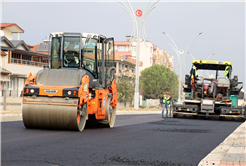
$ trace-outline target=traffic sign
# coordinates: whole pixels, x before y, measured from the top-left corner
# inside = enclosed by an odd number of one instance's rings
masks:
[[[181,54],[185,53],[184,52],[182,49],[178,52]]]
[[[139,10],[137,10],[135,14],[136,14],[137,17],[141,17],[142,16],[142,12],[139,8]]]

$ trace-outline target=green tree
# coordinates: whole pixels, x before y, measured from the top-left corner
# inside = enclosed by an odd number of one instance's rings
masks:
[[[122,75],[124,76],[121,76],[117,77],[116,83],[118,96],[118,101],[121,102],[128,102],[133,101],[134,93],[134,84],[132,80],[132,84],[130,78],[126,76]]]
[[[145,98],[161,98],[166,91],[168,91],[173,98],[176,99],[178,98],[178,78],[176,74],[168,68],[162,65],[156,64],[152,66],[141,71],[140,82],[140,88],[143,89],[143,94]]]

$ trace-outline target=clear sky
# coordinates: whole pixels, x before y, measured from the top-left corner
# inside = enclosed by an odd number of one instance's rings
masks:
[[[176,66],[177,60],[177,56],[168,43],[172,43],[170,39],[162,33],[164,31],[173,39],[179,49],[185,50],[188,44],[199,32],[204,32],[191,43],[195,44],[190,52],[196,59],[207,59],[210,55],[214,53],[210,60],[228,61],[232,62],[233,68],[233,75],[236,74],[239,76],[239,81],[245,81],[245,12],[245,2],[243,1],[200,1],[161,1],[156,4],[156,8],[150,12],[146,20],[145,27],[147,39],[161,49],[163,49],[174,56]],[[131,35],[133,25],[131,18],[120,3],[116,0],[100,1],[87,1],[79,0],[71,2],[61,1],[51,1],[53,2],[41,1],[36,2],[30,1],[25,2],[2,0],[2,22],[16,23],[26,32],[20,35],[20,39],[31,45],[39,44],[44,38],[48,39],[50,32],[60,32],[64,31],[71,32],[79,32],[98,33],[108,37],[114,37],[116,41],[125,41],[125,35]],[[130,0],[134,12],[139,9],[144,11],[149,1],[134,1]],[[191,62],[192,58],[188,53],[185,58],[186,67],[182,74],[184,79],[185,72],[188,74],[191,67]],[[140,25],[141,18],[137,18]],[[156,1],[152,0],[151,5]]]

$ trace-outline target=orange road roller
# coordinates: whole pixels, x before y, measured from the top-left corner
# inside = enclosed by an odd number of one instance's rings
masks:
[[[51,44],[50,45],[50,61],[49,66],[46,66],[35,74],[30,73],[23,88],[22,110],[23,122],[26,128],[54,129],[67,130],[74,130],[81,131],[84,129],[86,122],[101,123],[111,128],[114,126],[116,116],[117,94],[116,82],[114,76],[115,71],[114,58],[114,38],[107,38],[103,35],[83,33],[75,33],[59,32],[59,33],[50,33]]]

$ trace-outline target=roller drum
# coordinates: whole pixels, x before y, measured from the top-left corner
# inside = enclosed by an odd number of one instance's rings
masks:
[[[22,108],[22,110],[23,122],[26,128],[31,128],[50,129],[71,130],[81,130],[79,127],[77,106],[54,105],[31,104],[27,103],[23,103]]]

